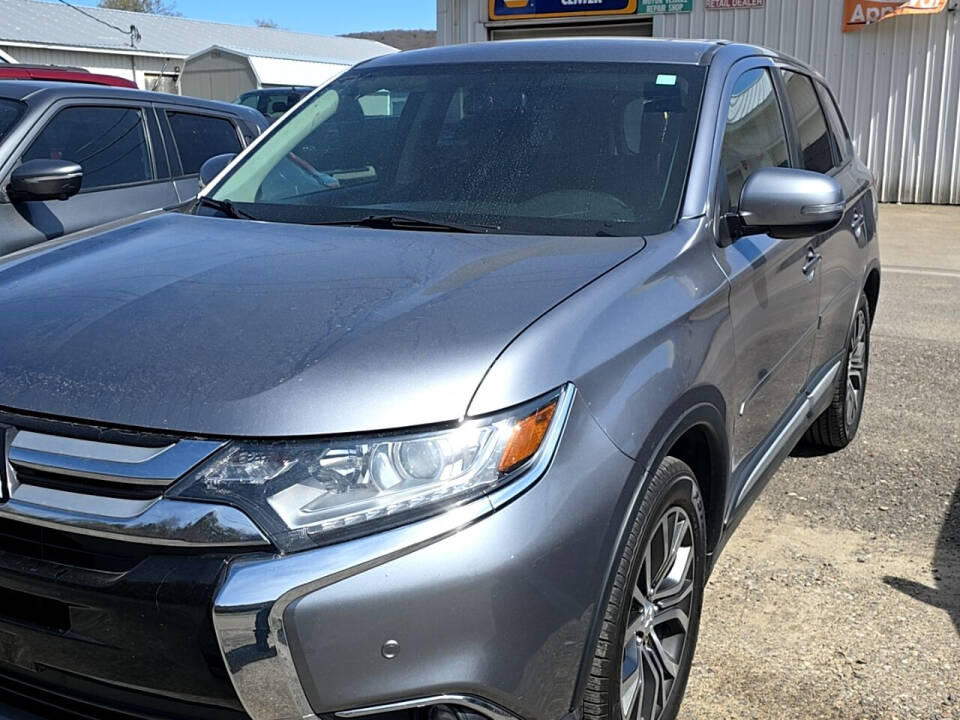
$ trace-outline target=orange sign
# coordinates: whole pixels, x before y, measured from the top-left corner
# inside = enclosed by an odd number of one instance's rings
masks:
[[[901,15],[939,13],[948,6],[948,0],[845,0],[844,11],[844,31],[860,30],[867,25],[875,23],[890,17]]]

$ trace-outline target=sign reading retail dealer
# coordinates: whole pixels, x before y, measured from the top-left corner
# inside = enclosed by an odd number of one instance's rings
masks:
[[[709,10],[729,10],[742,9],[761,8],[765,7],[766,0],[705,0],[705,7]]]
[[[843,32],[859,30],[867,26],[889,18],[901,15],[938,13],[947,8],[950,0],[845,0]]]
[[[638,0],[490,0],[490,18],[494,20],[580,16],[609,15],[625,15],[637,13]]]
[[[693,8],[693,0],[677,1],[672,2],[660,0],[640,0],[638,10],[639,14],[656,14],[671,13],[692,12]]]

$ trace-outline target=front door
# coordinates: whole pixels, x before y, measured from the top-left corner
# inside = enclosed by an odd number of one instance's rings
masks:
[[[21,158],[24,162],[36,159],[61,159],[76,162],[82,167],[84,175],[80,193],[68,200],[38,201],[18,201],[7,206],[4,214],[8,229],[0,252],[8,252],[44,239],[49,239],[107,222],[176,203],[177,199],[171,180],[157,181],[142,108],[116,105],[72,105],[59,109],[29,144]]]
[[[819,275],[811,238],[779,239],[760,234],[733,239],[719,248],[717,258],[732,284],[730,300],[736,358],[733,382],[735,400],[733,457],[735,466],[761,444],[798,399],[808,377],[818,320]],[[743,185],[751,173],[763,167],[792,165],[784,117],[769,67],[756,67],[739,73],[733,78],[721,156],[718,205],[723,212],[735,212]]]

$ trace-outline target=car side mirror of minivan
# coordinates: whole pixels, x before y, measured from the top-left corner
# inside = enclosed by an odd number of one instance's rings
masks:
[[[237,153],[226,153],[211,157],[203,163],[200,169],[199,178],[200,189],[206,186],[212,181],[237,157]]]
[[[748,177],[742,189],[738,212],[738,235],[766,233],[775,238],[794,238],[828,231],[837,225],[843,217],[845,203],[843,190],[837,181],[828,175],[792,168],[770,167],[757,170]]]
[[[80,165],[66,160],[46,159],[36,159],[24,162],[11,173],[8,191],[12,200],[66,200],[79,192],[82,185],[83,171]]]

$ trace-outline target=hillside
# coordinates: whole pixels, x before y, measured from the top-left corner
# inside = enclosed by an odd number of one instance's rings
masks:
[[[421,29],[417,30],[394,30],[363,32],[347,34],[347,37],[359,38],[378,41],[403,50],[431,47],[436,46],[437,32],[433,30]]]

